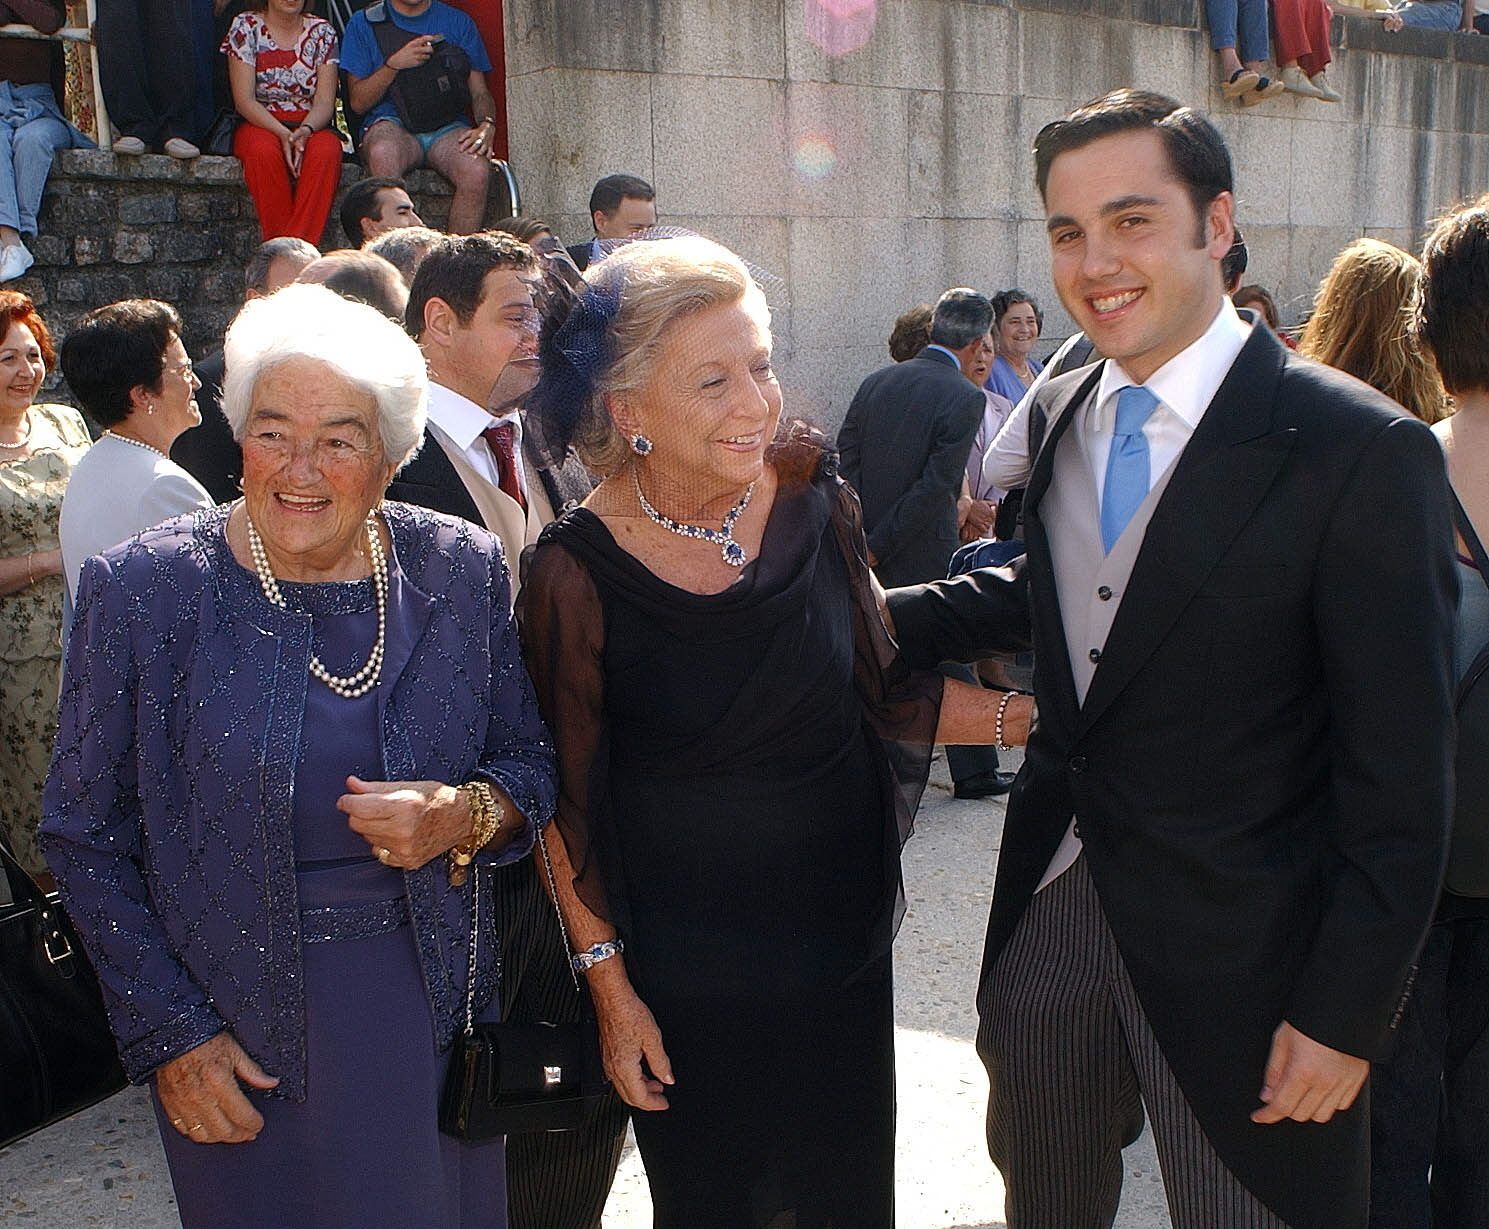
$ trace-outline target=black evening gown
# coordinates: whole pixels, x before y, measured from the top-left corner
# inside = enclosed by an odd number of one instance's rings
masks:
[[[597,515],[580,508],[549,527],[532,554],[523,596],[529,668],[558,747],[562,781],[559,823],[578,871],[575,885],[588,906],[618,926],[635,990],[655,1013],[676,1080],[666,1111],[632,1115],[660,1228],[874,1229],[893,1225],[895,1111],[890,944],[902,909],[898,854],[924,779],[940,703],[941,676],[904,669],[873,605],[856,498],[835,477],[830,455],[799,444],[775,455],[782,480],[758,557],[723,593],[701,596],[665,583],[617,545]],[[891,765],[886,742],[914,744]]]

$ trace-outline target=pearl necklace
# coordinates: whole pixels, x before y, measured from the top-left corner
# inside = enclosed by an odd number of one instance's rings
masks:
[[[137,448],[149,451],[165,459],[169,459],[168,454],[158,448],[143,441],[117,433],[107,428],[103,434]]]
[[[31,438],[33,423],[28,409],[23,416],[25,423],[25,431],[21,439],[14,443],[0,443],[0,449],[18,451],[27,447]]]
[[[384,656],[388,583],[388,568],[376,522],[376,513],[369,514],[366,524],[377,609],[377,634],[367,662],[356,674],[344,677],[331,674],[313,653],[310,659],[309,672],[340,697],[351,699],[361,697],[377,685]],[[257,530],[245,514],[249,547],[265,597],[273,604],[281,608],[288,607],[270,566],[266,551]]]
[[[750,502],[755,484],[750,482],[739,501],[725,514],[720,530],[678,522],[655,509],[644,495],[634,468],[632,474],[636,495],[644,512],[653,522],[680,536],[712,542],[720,546],[723,561],[731,567],[742,568],[748,559],[747,552],[733,537],[733,529],[738,519]]]

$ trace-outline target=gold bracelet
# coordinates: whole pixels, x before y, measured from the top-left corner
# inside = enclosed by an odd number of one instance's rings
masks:
[[[26,557],[27,565],[27,583],[28,587],[34,585],[35,581],[33,565],[34,559],[34,551],[28,553]]]
[[[469,837],[449,851],[448,875],[451,886],[462,886],[466,880],[469,867],[474,860],[477,851],[491,841],[502,826],[505,809],[497,800],[489,784],[483,781],[470,781],[457,788],[458,792],[465,797],[472,815],[472,830]]]

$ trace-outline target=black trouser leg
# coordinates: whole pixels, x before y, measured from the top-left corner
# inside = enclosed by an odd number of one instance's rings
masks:
[[[601,1109],[578,1131],[511,1136],[507,1142],[508,1229],[598,1229],[622,1150],[630,1111],[612,1089]],[[498,870],[495,895],[503,947],[502,1020],[520,1023],[573,1021],[579,1019],[580,1009],[555,912],[538,879],[542,863],[535,857]]]
[[[172,136],[194,137],[191,115],[196,89],[190,0],[97,0],[96,37],[102,91],[112,124],[120,135],[136,136],[155,146]]]

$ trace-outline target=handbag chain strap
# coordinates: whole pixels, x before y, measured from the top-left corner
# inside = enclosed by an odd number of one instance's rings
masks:
[[[480,907],[479,885],[482,877],[476,872],[472,877],[472,931],[469,962],[464,1033],[468,1038],[474,1034],[474,999],[477,968]],[[541,853],[552,902],[565,949],[566,961],[576,993],[583,994],[572,962],[573,948],[562,912],[559,907],[555,876],[546,845],[543,828],[538,828],[537,841]]]
[[[471,877],[472,885],[473,911],[466,1003],[465,1023],[464,1034],[470,1038],[474,1032],[474,1000],[477,971],[477,959],[479,935],[479,887],[481,880],[478,866]]]
[[[582,994],[577,972],[573,965],[573,948],[562,912],[559,906],[555,875],[546,845],[544,829],[538,828],[537,839],[544,865],[550,896],[557,918],[563,942],[569,970],[576,992]]]

